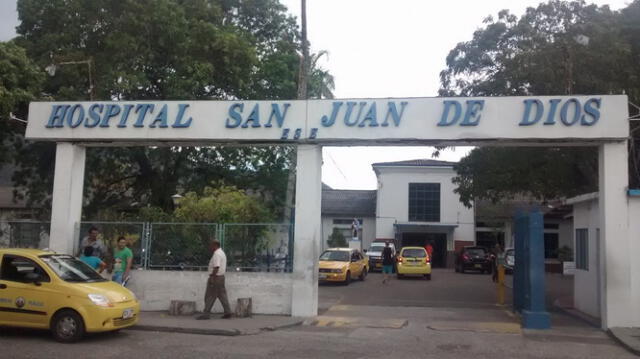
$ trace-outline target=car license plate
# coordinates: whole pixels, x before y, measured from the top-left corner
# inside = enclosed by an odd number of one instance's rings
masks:
[[[475,268],[482,268],[482,265],[480,264],[475,264]]]
[[[378,263],[374,266],[377,268],[381,268],[382,266],[382,264]]]
[[[132,308],[124,310],[122,315],[122,319],[128,319],[132,317],[133,317],[134,312]]]
[[[319,279],[326,279],[327,277],[327,275],[325,274],[319,274]]]

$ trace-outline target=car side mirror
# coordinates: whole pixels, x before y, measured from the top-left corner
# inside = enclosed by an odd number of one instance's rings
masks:
[[[366,254],[367,252],[366,248],[365,250],[362,251]]]
[[[39,274],[31,272],[32,273],[27,273],[25,276],[25,278],[27,282],[35,284],[36,286],[40,286],[41,285],[40,280],[41,282],[41,277]]]

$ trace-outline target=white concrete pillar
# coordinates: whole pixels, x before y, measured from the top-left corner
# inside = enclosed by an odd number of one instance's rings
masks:
[[[57,143],[56,156],[52,203],[51,229],[49,247],[50,249],[60,253],[74,254],[75,246],[77,240],[75,230],[81,219],[85,165],[85,159],[86,149],[81,146],[74,145],[70,143]]]
[[[294,247],[292,305],[292,315],[304,317],[316,316],[318,308],[318,261],[321,239],[321,191],[322,185],[321,181],[322,149],[319,145],[298,145],[297,150],[295,217]]]
[[[634,308],[638,303],[632,301],[632,281],[631,264],[632,256],[637,258],[637,253],[632,253],[628,227],[628,151],[626,141],[602,144],[599,148],[599,197],[600,247],[592,250],[600,250],[600,264],[601,292],[601,316],[603,328],[620,327],[626,327],[640,324],[633,321]]]

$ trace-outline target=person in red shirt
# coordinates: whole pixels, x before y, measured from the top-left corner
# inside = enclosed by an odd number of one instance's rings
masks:
[[[432,259],[433,247],[431,241],[429,241],[425,247],[426,252],[427,251],[429,258],[430,262]]]

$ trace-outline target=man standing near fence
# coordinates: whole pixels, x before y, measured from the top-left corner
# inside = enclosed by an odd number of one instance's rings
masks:
[[[231,312],[228,300],[225,284],[225,279],[224,275],[226,271],[226,256],[222,249],[219,241],[214,239],[212,242],[213,255],[208,266],[209,277],[207,283],[205,297],[205,307],[202,314],[195,319],[202,320],[210,319],[210,312],[217,298],[219,299],[223,307],[224,311],[223,319],[227,319],[231,318]]]
[[[105,256],[106,252],[106,248],[102,240],[98,238],[99,232],[96,227],[92,226],[88,231],[87,236],[82,239],[80,249],[78,255],[82,254],[82,252],[87,246],[91,246],[93,249],[93,255],[103,260]]]

